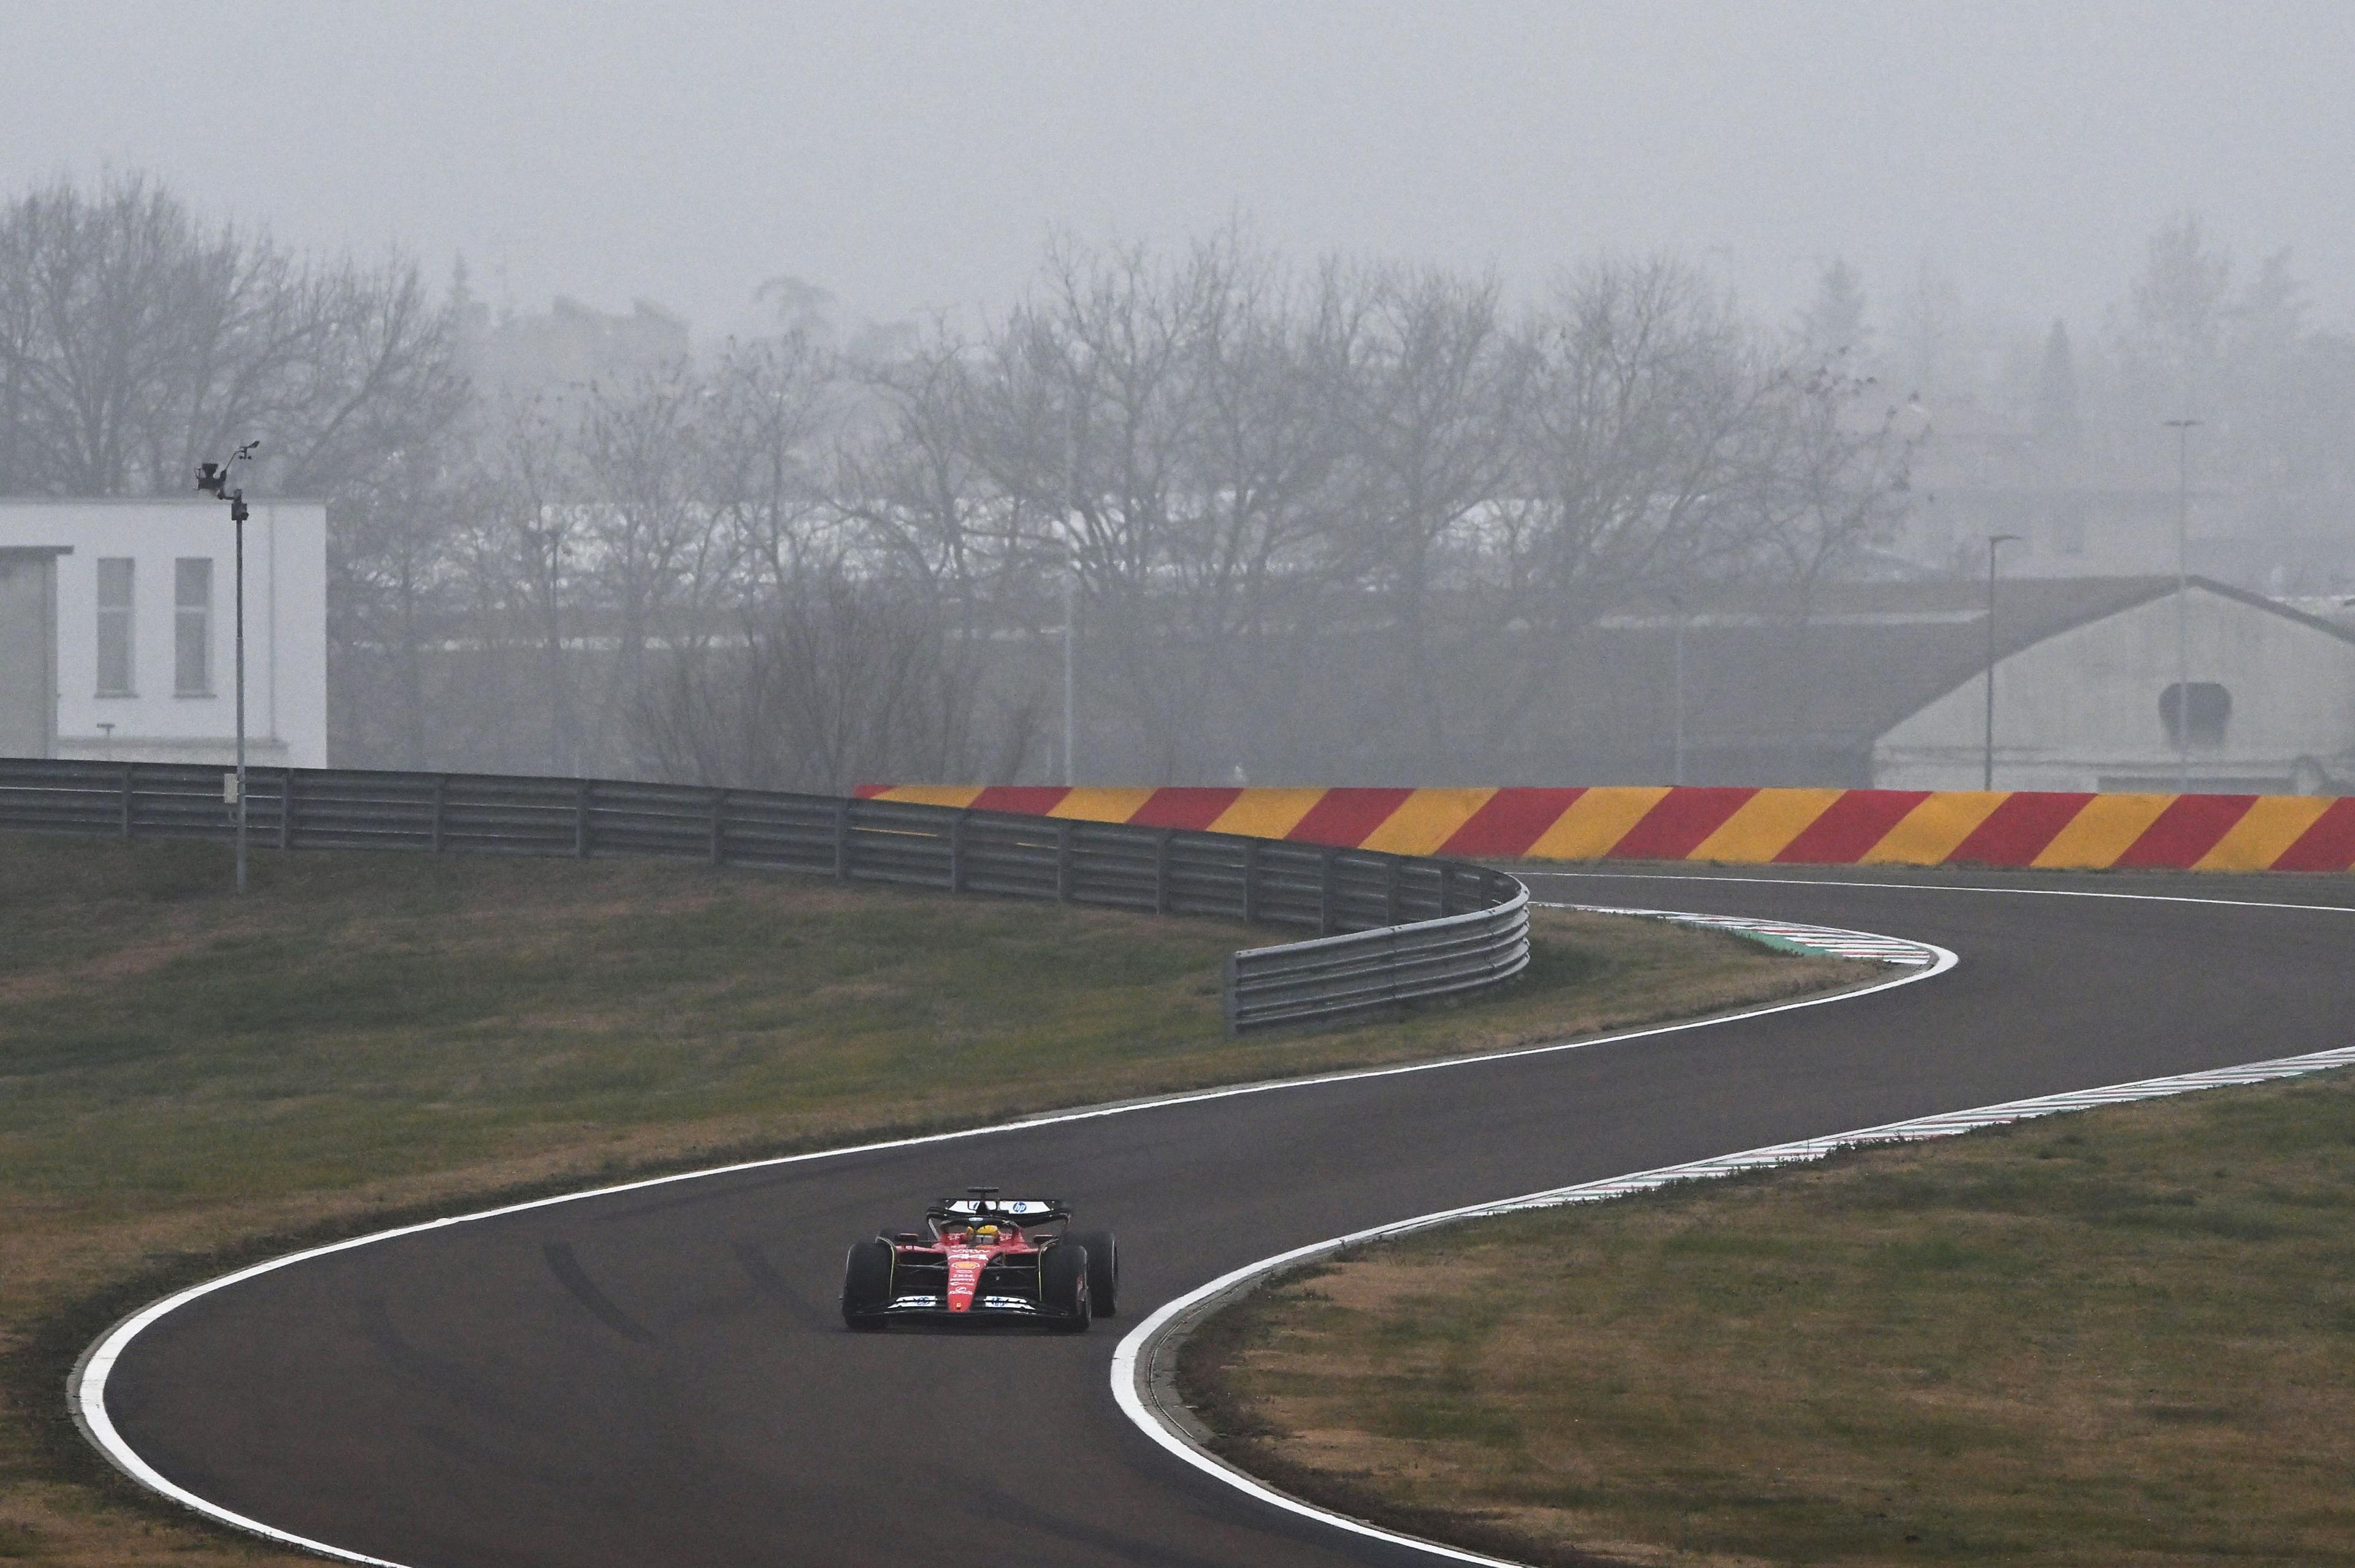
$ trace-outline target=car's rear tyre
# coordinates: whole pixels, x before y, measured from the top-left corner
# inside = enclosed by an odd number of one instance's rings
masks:
[[[1117,1316],[1118,1264],[1115,1239],[1110,1232],[1087,1232],[1074,1234],[1071,1240],[1084,1250],[1087,1261],[1087,1274],[1092,1315],[1109,1320]]]
[[[1084,1333],[1092,1319],[1092,1310],[1089,1282],[1089,1255],[1084,1246],[1069,1240],[1049,1248],[1040,1258],[1040,1295],[1052,1326],[1060,1332]]]
[[[870,1331],[881,1328],[886,1321],[885,1313],[890,1299],[894,1255],[892,1246],[879,1239],[853,1243],[847,1257],[841,1303],[843,1317],[847,1327],[856,1331]]]

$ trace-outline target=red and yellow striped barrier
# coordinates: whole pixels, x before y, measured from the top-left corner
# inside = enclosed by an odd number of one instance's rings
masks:
[[[2355,798],[2200,795],[1650,787],[1542,788],[1101,788],[865,785],[860,796],[1075,819],[1213,831],[1324,845],[1480,859],[1687,860],[1744,864],[1972,864],[2009,868],[2344,871],[2355,866]]]

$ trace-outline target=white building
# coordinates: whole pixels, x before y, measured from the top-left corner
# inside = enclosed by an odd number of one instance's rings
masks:
[[[188,499],[0,500],[0,755],[228,763],[235,754],[234,532],[225,503],[194,496]],[[245,528],[246,726],[249,761],[257,765],[326,766],[326,579],[324,506],[316,502],[254,502]]]
[[[1993,771],[1998,788],[2035,790],[2173,792],[2186,773],[2193,792],[2334,794],[2355,775],[2355,638],[2330,623],[2222,584],[2193,578],[2187,596],[2164,579],[2150,580],[2073,620],[2062,616],[1998,630],[2003,645],[1994,672]],[[1982,667],[1881,733],[1873,746],[1873,781],[1882,788],[1976,789],[1987,764],[1987,684]]]
[[[1823,583],[1804,599],[1790,586],[1731,585],[1605,618],[1580,641],[1555,687],[1524,729],[1555,748],[1512,760],[1508,782],[1823,785],[1913,790],[1973,790],[1987,776],[2004,790],[2174,792],[2186,774],[2194,792],[2323,795],[2355,792],[2355,624],[2194,576],[2181,595],[2175,577],[2074,577],[2001,579],[1990,627],[1986,579]],[[1995,700],[1990,747],[1987,684],[1992,662]]]

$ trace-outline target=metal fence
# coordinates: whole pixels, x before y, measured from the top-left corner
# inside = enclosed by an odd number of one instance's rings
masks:
[[[1528,891],[1511,876],[1466,863],[1212,834],[847,798],[617,781],[363,771],[249,768],[247,810],[251,841],[285,849],[396,849],[532,856],[654,857],[816,873],[842,880],[991,894],[1312,929],[1317,939],[1234,954],[1227,965],[1225,1015],[1230,1030],[1306,1023],[1503,982],[1528,965]],[[236,829],[218,766],[0,758],[0,830],[229,841]]]

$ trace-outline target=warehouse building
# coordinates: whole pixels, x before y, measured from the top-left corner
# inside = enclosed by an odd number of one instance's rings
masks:
[[[1998,585],[1992,627],[1994,718],[1991,748],[1987,714],[1991,631],[1984,581],[1827,583],[1806,594],[1737,589],[1606,620],[1585,636],[1555,710],[1531,727],[1554,760],[1529,759],[1516,768],[1586,783],[1806,784],[1918,789],[1977,789],[1991,764],[1995,788],[2174,791],[2187,762],[2193,791],[2333,795],[2355,786],[2355,635],[2335,622],[2227,585],[2194,577],[2181,596],[2173,577],[2006,580]]]

